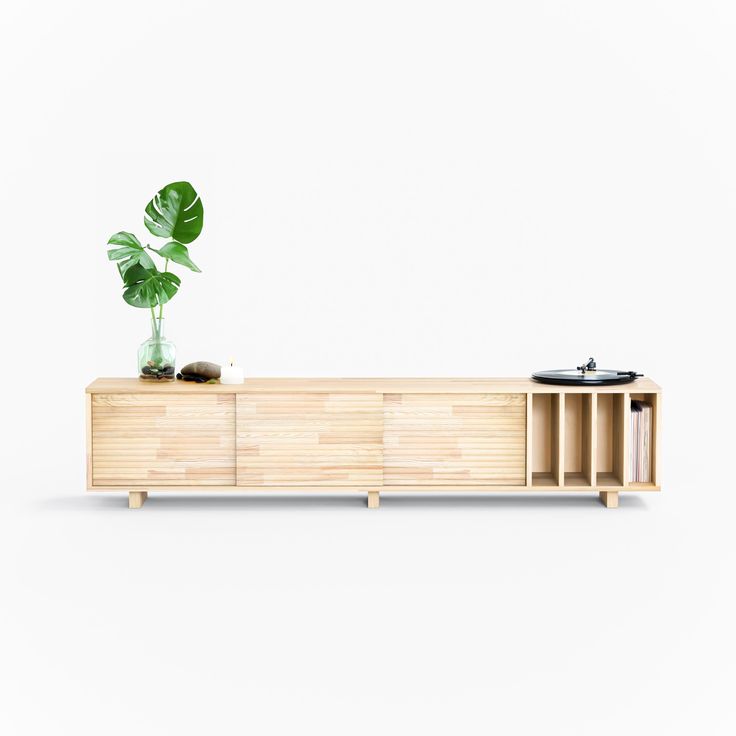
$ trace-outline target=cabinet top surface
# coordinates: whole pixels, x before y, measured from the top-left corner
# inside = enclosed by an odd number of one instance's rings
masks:
[[[650,379],[645,377],[626,384],[610,386],[563,386],[543,384],[528,378],[246,378],[244,383],[239,385],[203,384],[181,381],[165,382],[149,382],[134,378],[98,378],[87,387],[86,392],[94,394],[129,393],[249,393],[288,392],[299,393],[321,392],[334,393],[568,393],[657,393],[661,391],[660,387]]]

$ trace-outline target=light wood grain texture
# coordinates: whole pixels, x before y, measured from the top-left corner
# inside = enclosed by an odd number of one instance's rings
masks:
[[[369,491],[368,496],[367,505],[369,509],[375,509],[379,508],[380,500],[379,495],[380,495],[378,491]]]
[[[613,473],[613,395],[596,395],[596,411],[597,415],[596,432],[596,443],[597,447],[596,458],[596,468],[598,474]]]
[[[108,486],[227,485],[235,483],[235,397],[221,394],[203,395],[157,393],[153,394],[93,394],[92,399],[92,486]]]
[[[142,507],[146,500],[148,495],[147,491],[131,491],[128,495],[128,505],[130,509],[138,509]]]
[[[533,475],[533,438],[534,434],[533,429],[533,393],[527,393],[526,398],[526,459],[525,457],[526,470],[525,485],[528,487],[532,485]]]
[[[535,483],[534,477],[541,479],[552,472],[552,438],[554,431],[552,407],[552,396],[548,394],[533,394],[532,402],[533,406],[532,413],[532,483]]]
[[[661,394],[653,393],[650,396],[653,403],[652,451],[652,473],[651,477],[652,485],[656,486],[660,485],[661,450],[660,450],[662,438],[661,429],[661,410],[662,398]]]
[[[86,434],[86,480],[87,488],[91,487],[93,483],[93,441],[92,418],[92,395],[88,393],[85,396],[85,412]]]
[[[626,392],[621,395],[617,395],[614,400],[614,404],[620,404],[622,407],[620,411],[621,416],[620,423],[614,428],[619,444],[618,451],[616,455],[616,463],[621,469],[618,475],[622,482],[623,487],[627,485],[629,481],[629,460],[631,425],[631,402],[629,393]]]
[[[599,496],[601,501],[606,508],[617,508],[619,504],[619,491],[600,491]]]
[[[582,394],[573,394],[565,398],[565,413],[564,420],[565,442],[565,471],[571,473],[582,473],[582,455],[583,425]]]
[[[622,483],[618,475],[612,472],[597,472],[596,485],[597,488],[622,488]]]
[[[552,447],[552,473],[557,486],[564,486],[565,439],[565,395],[561,393],[552,395],[552,408],[553,424]]]
[[[526,474],[526,394],[385,394],[384,399],[384,482],[385,486],[446,485],[525,485]]]
[[[591,451],[593,440],[591,394],[571,394],[564,397],[565,410],[565,486],[591,484],[591,468],[592,464]]]
[[[533,393],[537,394],[590,393],[592,388],[581,386],[558,386],[538,383],[529,378],[247,378],[242,385],[198,384],[179,381],[166,383],[142,381],[136,378],[99,378],[87,387],[87,392],[109,394],[119,393],[188,394],[204,395],[216,393],[234,394],[249,393],[399,393]],[[656,394],[662,389],[649,378],[641,378],[629,384],[596,387],[595,393],[621,393],[623,389]]]
[[[582,427],[582,448],[581,469],[584,476],[587,481],[591,486],[595,485],[596,467],[596,444],[597,440],[596,435],[596,428],[597,424],[596,413],[597,407],[595,394],[584,394],[582,397],[582,414],[583,418]]]
[[[307,393],[237,394],[237,449],[239,486],[350,486],[381,485],[383,481],[383,399],[381,394]]]

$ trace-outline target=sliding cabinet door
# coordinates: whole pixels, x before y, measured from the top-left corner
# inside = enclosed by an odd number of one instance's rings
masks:
[[[526,394],[385,394],[384,399],[384,482],[386,486],[524,486],[526,479]]]
[[[382,430],[383,426],[382,395],[374,393],[255,393],[237,395],[237,442],[238,486],[322,487],[329,486],[380,486],[382,482]]]
[[[92,486],[136,487],[161,486],[223,486],[235,484],[235,396],[230,394],[163,393],[159,394],[94,394],[91,399],[92,411]]]

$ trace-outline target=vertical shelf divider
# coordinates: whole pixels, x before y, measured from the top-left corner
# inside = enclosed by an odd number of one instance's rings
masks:
[[[595,486],[596,470],[597,444],[597,393],[583,394],[582,399],[582,472],[588,483],[591,487]]]
[[[622,443],[623,447],[623,470],[621,478],[623,487],[627,487],[629,483],[629,465],[630,451],[629,444],[631,421],[631,401],[629,392],[623,393],[623,439]]]
[[[651,482],[657,487],[660,483],[659,473],[660,459],[660,439],[661,417],[661,395],[655,393],[650,396],[653,403],[653,422],[651,438],[652,444]]]
[[[553,426],[552,439],[552,472],[553,478],[557,486],[564,487],[564,468],[565,446],[565,393],[552,394],[552,422]]]
[[[533,395],[531,392],[526,394],[526,484],[527,489],[531,489],[533,481]]]

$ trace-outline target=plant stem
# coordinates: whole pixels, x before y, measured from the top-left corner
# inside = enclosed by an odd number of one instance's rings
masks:
[[[159,319],[160,321],[163,317],[163,303],[161,303],[159,307]],[[169,259],[167,258],[165,259],[164,272],[167,272]]]
[[[151,305],[153,346],[150,359],[156,367],[162,367],[163,360],[161,352],[161,330],[160,317],[157,321],[155,313],[155,308]]]

